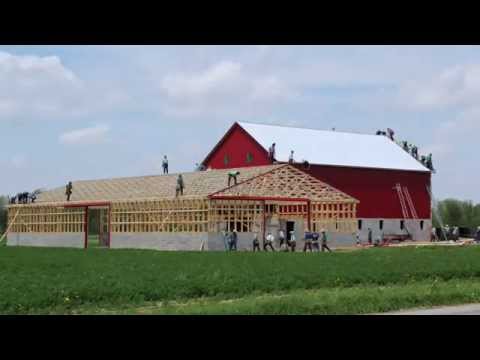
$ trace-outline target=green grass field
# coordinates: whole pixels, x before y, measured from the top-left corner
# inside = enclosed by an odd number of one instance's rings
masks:
[[[383,248],[360,251],[312,254],[288,253],[161,252],[144,250],[66,249],[0,247],[0,314],[45,313],[159,313],[174,314],[178,313],[237,314],[325,314],[367,313],[427,305],[438,305],[480,301],[480,247],[473,246],[461,248],[447,247],[425,248]]]

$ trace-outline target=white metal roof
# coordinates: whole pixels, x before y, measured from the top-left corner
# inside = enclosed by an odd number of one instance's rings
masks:
[[[281,161],[288,161],[290,151],[294,150],[294,160],[299,162],[305,160],[312,164],[340,166],[421,171],[430,171],[386,136],[351,133],[290,127],[240,122],[237,123],[267,150],[275,142],[276,160]]]

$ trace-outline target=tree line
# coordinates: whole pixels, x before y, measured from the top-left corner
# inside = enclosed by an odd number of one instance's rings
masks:
[[[444,225],[463,227],[473,229],[480,226],[480,203],[475,204],[471,201],[464,201],[450,198],[438,202],[436,209]],[[438,227],[440,226],[437,218],[433,215],[433,226]]]

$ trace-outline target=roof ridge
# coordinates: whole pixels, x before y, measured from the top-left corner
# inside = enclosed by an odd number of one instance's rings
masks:
[[[182,174],[183,175],[188,174],[192,174],[202,172],[212,172],[231,171],[239,169],[245,169],[246,167],[236,167],[238,168],[219,169],[215,169],[199,171],[191,171],[171,173],[166,174],[146,175],[132,176],[112,177],[108,178],[90,179],[73,181],[73,183],[77,183],[97,181],[109,181],[113,180],[132,179],[142,179],[149,178],[166,177],[170,177],[176,175]],[[283,165],[281,164],[271,164],[267,165],[263,165],[247,167],[249,168],[273,167]]]
[[[240,121],[237,123],[241,126],[243,124],[257,125],[266,126],[278,127],[289,128],[304,130],[309,130],[327,132],[331,132],[342,133],[358,135],[371,136],[378,136],[380,135],[365,133],[352,131],[334,130],[322,129],[306,127],[302,127],[290,125],[283,125],[264,123],[252,122],[244,121]]]

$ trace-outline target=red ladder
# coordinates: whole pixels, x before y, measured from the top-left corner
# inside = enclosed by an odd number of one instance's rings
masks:
[[[412,200],[407,187],[403,187],[403,188],[407,202],[408,205],[413,219],[418,219],[418,216]]]
[[[400,183],[397,183],[395,187],[396,190],[400,201],[401,206],[404,219],[406,219],[409,217],[407,209],[405,202],[404,193],[403,195],[402,189]]]

